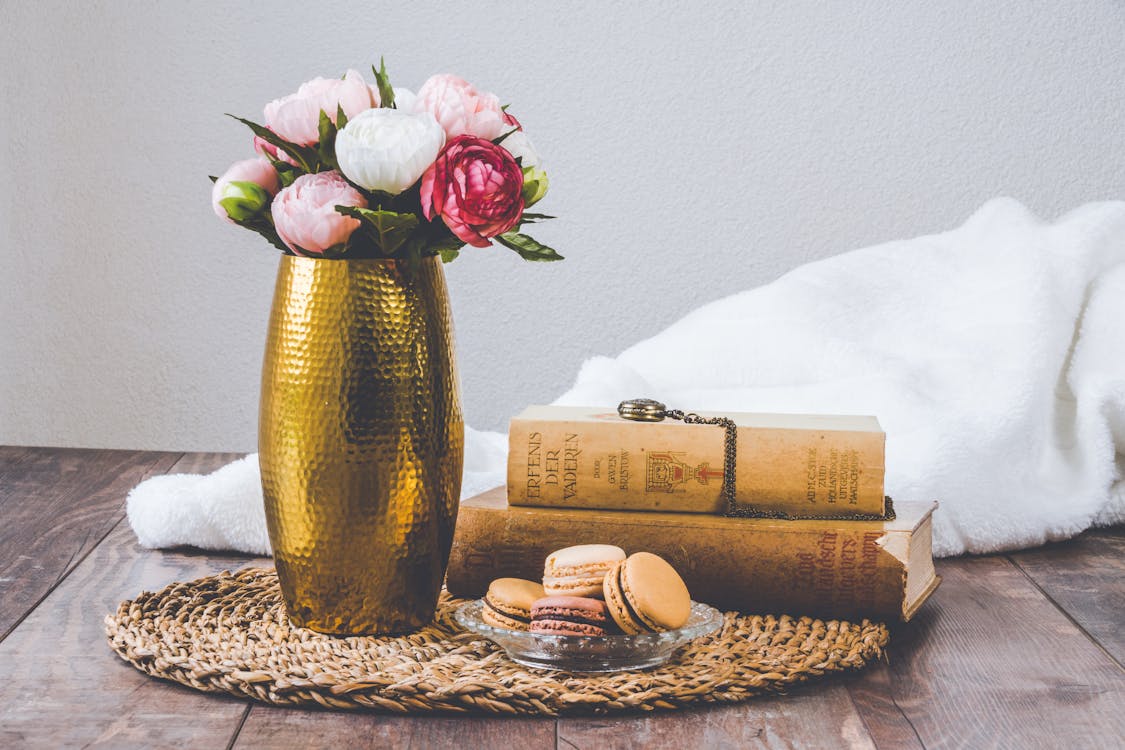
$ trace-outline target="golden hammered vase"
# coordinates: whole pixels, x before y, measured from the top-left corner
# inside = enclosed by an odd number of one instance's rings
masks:
[[[402,633],[416,629],[432,620],[449,555],[459,502],[464,439],[449,301],[441,261],[433,256],[417,262],[389,260],[328,260],[284,255],[279,268],[263,366],[259,434],[260,465],[268,528],[281,588],[289,616],[295,624],[330,634]]]

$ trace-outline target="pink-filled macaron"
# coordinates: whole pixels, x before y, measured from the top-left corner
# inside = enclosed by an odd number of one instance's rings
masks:
[[[604,601],[586,597],[564,596],[551,596],[537,600],[532,606],[530,632],[540,634],[578,636],[604,636],[615,630],[614,623],[608,612]]]

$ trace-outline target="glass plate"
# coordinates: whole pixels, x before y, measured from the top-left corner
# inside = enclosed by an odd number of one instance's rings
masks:
[[[692,602],[690,619],[686,625],[676,630],[659,633],[635,635],[610,635],[601,637],[546,635],[495,627],[484,622],[481,617],[483,601],[477,600],[461,605],[454,614],[455,620],[462,626],[491,640],[503,648],[512,660],[529,667],[577,672],[611,672],[651,668],[667,661],[675,651],[697,638],[716,632],[724,622],[723,614],[714,608],[698,602]]]

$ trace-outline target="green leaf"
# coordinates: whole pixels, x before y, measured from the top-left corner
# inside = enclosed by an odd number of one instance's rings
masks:
[[[418,217],[412,214],[339,205],[334,208],[339,213],[361,220],[363,229],[370,235],[384,255],[391,256],[409,239],[411,233],[418,225]]]
[[[538,242],[529,236],[516,232],[509,232],[493,238],[504,246],[515,251],[523,258],[530,261],[555,261],[565,259],[553,249]]]
[[[342,105],[338,104],[336,122],[335,122],[337,131],[342,130],[346,125],[348,121],[348,117],[342,108]]]
[[[334,141],[337,128],[325,111],[321,110],[319,114],[318,127],[319,143],[322,147],[327,143]]]
[[[325,258],[340,258],[346,254],[348,247],[347,243],[338,243],[325,249],[320,255]]]
[[[318,129],[318,139],[317,152],[319,161],[323,166],[334,169],[338,168],[335,156],[335,142],[338,129],[326,112],[322,109],[319,114]]]
[[[286,152],[307,172],[316,171],[313,167],[317,165],[317,155],[315,150],[311,148],[297,145],[279,136],[267,128],[251,121],[228,113],[230,117],[244,124],[251,129],[253,133],[272,145]]]
[[[436,254],[440,255],[444,263],[448,263],[458,257],[460,250],[466,243],[455,236],[449,236],[429,244],[426,249],[431,254]]]
[[[396,108],[395,101],[394,91],[388,76],[385,65],[385,59],[381,57],[380,64],[380,69],[376,70],[372,65],[372,70],[375,77],[380,99],[380,107],[385,108]]]
[[[299,167],[283,161],[269,159],[272,165],[278,173],[282,187],[287,187],[293,183],[296,179],[306,173]]]
[[[251,220],[243,222],[236,222],[238,225],[256,232],[268,241],[275,247],[284,253],[291,255],[295,253],[281,240],[269,218],[265,216],[260,216]]]
[[[493,145],[499,145],[506,139],[514,133],[520,129],[517,127],[513,127],[511,130],[503,134],[492,140]],[[522,157],[517,159],[517,163],[520,163],[522,169]]]
[[[217,182],[218,177],[213,175],[209,175],[209,178],[213,184]]]
[[[555,216],[537,213],[525,212],[521,215],[520,222],[523,223],[536,223],[542,221],[558,218]]]

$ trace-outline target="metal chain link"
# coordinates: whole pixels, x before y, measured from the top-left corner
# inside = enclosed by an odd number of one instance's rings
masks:
[[[724,417],[706,418],[694,413],[685,413],[681,410],[665,410],[665,417],[680,420],[687,424],[721,425],[725,430],[724,445],[724,459],[722,496],[726,505],[726,516],[744,516],[753,513],[752,509],[739,507],[735,497],[736,479],[737,428],[734,420]]]
[[[630,403],[644,405],[650,417],[663,417],[682,421],[686,424],[715,425],[724,427],[724,459],[722,497],[726,506],[725,515],[732,517],[789,519],[796,518],[818,520],[894,520],[895,514],[892,501],[889,497],[885,497],[886,509],[885,514],[813,514],[794,516],[781,511],[760,510],[750,506],[740,505],[736,498],[736,474],[737,426],[732,419],[725,417],[704,417],[692,412],[687,413],[677,409],[655,408],[663,406],[657,402],[646,399],[639,399]]]

